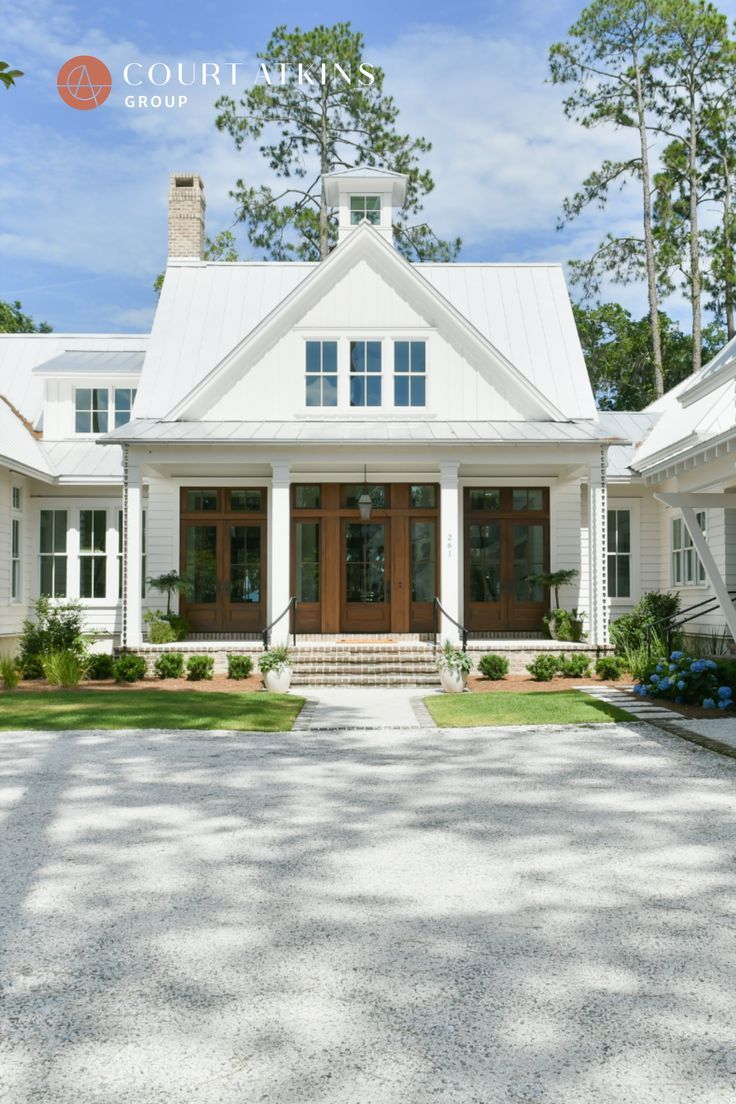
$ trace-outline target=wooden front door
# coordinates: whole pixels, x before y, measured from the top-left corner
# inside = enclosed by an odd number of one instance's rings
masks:
[[[181,610],[194,632],[260,632],[266,624],[266,550],[265,489],[230,489],[196,490],[184,489],[182,493],[181,558],[180,572],[188,585],[181,601]]]
[[[345,632],[378,632],[391,630],[391,557],[390,524],[389,520],[373,521],[342,521],[343,575],[342,606],[342,627]]]
[[[487,488],[467,489],[465,497],[465,625],[472,632],[537,632],[541,627],[541,619],[547,607],[545,589],[528,581],[530,575],[549,570],[549,512],[548,491],[543,488]]]

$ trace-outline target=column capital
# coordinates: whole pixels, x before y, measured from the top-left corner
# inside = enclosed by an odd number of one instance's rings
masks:
[[[291,481],[290,476],[290,463],[287,461],[275,461],[271,463],[272,475],[272,486],[277,487],[288,487]]]
[[[449,484],[452,483],[456,484],[458,480],[459,467],[459,463],[455,462],[440,462],[440,482]]]

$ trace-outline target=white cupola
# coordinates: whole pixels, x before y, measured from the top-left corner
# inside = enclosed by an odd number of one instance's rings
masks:
[[[393,210],[402,206],[405,200],[408,179],[407,175],[371,167],[361,167],[324,174],[323,180],[327,204],[339,209],[338,226],[338,245],[352,231],[364,221],[368,221],[387,241],[393,242],[392,221]]]

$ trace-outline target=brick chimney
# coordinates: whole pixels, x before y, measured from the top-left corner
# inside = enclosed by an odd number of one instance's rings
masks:
[[[204,252],[205,228],[205,202],[203,182],[197,174],[171,173],[168,197],[168,258],[202,259]]]

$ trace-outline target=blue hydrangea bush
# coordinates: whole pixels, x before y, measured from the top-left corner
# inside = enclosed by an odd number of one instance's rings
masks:
[[[677,704],[695,704],[707,709],[719,709],[724,711],[734,706],[734,691],[730,684],[724,683],[717,663],[711,659],[697,659],[681,651],[673,651],[669,659],[661,658],[654,667],[634,688],[634,692],[641,697],[663,698],[672,700]]]

